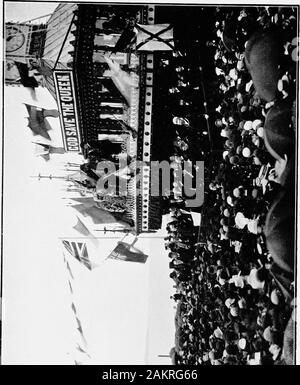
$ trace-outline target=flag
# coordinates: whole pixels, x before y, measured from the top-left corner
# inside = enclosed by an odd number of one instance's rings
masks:
[[[44,158],[47,161],[51,160],[50,159],[50,154],[63,154],[66,152],[64,148],[60,147],[56,147],[50,144],[42,143],[44,142],[40,142],[36,141],[38,142],[31,142],[35,144],[35,152],[36,156],[40,156]]]
[[[118,223],[117,219],[109,212],[105,210],[103,210],[97,207],[94,202],[94,204],[90,206],[88,206],[84,204],[76,205],[72,206],[72,207],[85,217],[89,217],[92,219],[93,223],[97,225],[99,224]]]
[[[87,354],[87,353],[78,343],[77,345],[76,349],[77,348],[79,352]]]
[[[81,170],[79,170],[79,171],[73,174],[69,175],[69,181],[77,182],[77,183],[81,184],[84,182],[88,181],[91,185],[92,187],[96,187],[96,180],[87,175],[86,173]]]
[[[44,118],[49,117],[58,118],[59,116],[59,111],[56,109],[42,109],[43,111]]]
[[[75,226],[73,226],[73,230],[74,229],[80,233],[80,235],[83,235],[87,237],[91,237],[94,238],[94,237],[86,226],[77,215],[77,222]]]
[[[84,204],[88,206],[89,205],[93,205],[95,202],[93,198],[91,196],[90,198],[84,197],[71,197],[72,201],[82,204]]]
[[[34,106],[26,104],[25,105],[26,107],[29,115],[28,120],[28,126],[31,130],[34,136],[39,135],[46,139],[50,141],[52,139],[51,138],[48,132],[53,128],[51,126],[45,118],[51,115],[47,114],[52,110],[48,110]]]
[[[173,51],[174,49],[174,44],[173,29],[170,24],[160,24],[146,25],[136,24],[136,28],[138,32],[136,40],[136,50],[139,51]]]
[[[137,32],[135,28],[129,27],[127,28],[125,28],[122,33],[115,45],[112,49],[111,52],[113,53],[118,52],[122,52],[129,48],[135,39],[137,34]]]
[[[40,156],[44,158],[46,160],[50,160],[49,149],[47,146],[42,145],[38,143],[35,143],[34,151],[36,156]]]
[[[110,77],[117,88],[128,104],[129,106],[131,103],[131,91],[133,87],[137,87],[138,83],[133,74],[130,74],[125,71],[121,69],[120,65],[106,56],[104,56],[105,61],[106,61],[109,66],[109,71],[105,73]]]
[[[104,224],[110,224],[115,223],[119,225],[128,227],[128,224],[124,221],[117,215],[116,216],[112,213],[97,206],[96,202],[91,198],[78,198],[72,200],[78,201],[83,203],[71,206],[76,210],[84,217],[88,217],[92,220],[95,225]]]
[[[73,302],[72,303],[71,308],[76,316],[77,312],[77,311],[75,306]]]
[[[25,87],[33,88],[33,89],[38,87],[39,85],[37,81],[34,76],[29,76],[29,69],[27,65],[27,64],[19,62],[15,62],[15,64],[19,72],[21,81],[21,84]]]
[[[75,226],[73,226],[73,228],[80,236],[84,236],[87,240],[88,244],[88,251],[90,259],[96,254],[97,254],[99,247],[99,241],[91,232],[88,227],[83,221],[83,219],[82,219],[77,216],[77,222]]]
[[[64,240],[62,241],[64,249],[71,255],[90,270],[92,270],[92,264],[89,258],[87,246],[86,242]]]
[[[120,241],[115,248],[110,254],[107,259],[115,259],[123,261],[128,261],[132,262],[145,263],[147,260],[148,256],[141,251],[135,248],[124,242]]]

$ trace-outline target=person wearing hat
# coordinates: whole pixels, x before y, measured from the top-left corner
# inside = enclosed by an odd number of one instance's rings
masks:
[[[295,214],[294,203],[291,196],[291,192],[281,191],[272,206],[267,216],[264,233],[266,237],[267,246],[272,256],[274,262],[286,275],[291,281],[294,279],[294,270],[295,252],[294,248],[295,230]]]
[[[278,161],[282,161],[287,157],[288,159],[294,154],[295,150],[295,134],[292,122],[292,114],[291,103],[288,99],[275,104],[269,111],[266,117],[263,134],[264,134],[264,139],[265,145],[270,155]]]
[[[245,63],[251,75],[256,91],[262,98],[268,102],[272,101],[276,98],[277,85],[279,77],[279,70],[278,68],[279,64],[280,50],[278,40],[274,34],[266,32],[257,32],[248,40],[245,52]]]

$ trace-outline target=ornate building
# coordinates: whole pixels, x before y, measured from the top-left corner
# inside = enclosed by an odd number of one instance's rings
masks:
[[[154,53],[124,49],[115,52],[115,47],[126,25],[134,20],[143,25],[153,24],[155,19],[155,6],[146,6],[87,4],[75,4],[61,3],[48,21],[46,39],[41,59],[36,62],[35,66],[44,77],[46,86],[57,102],[60,113],[61,125],[65,149],[70,152],[83,152],[86,145],[94,144],[104,139],[120,143],[124,152],[132,158],[143,162],[141,170],[133,176],[128,184],[127,204],[128,212],[133,224],[132,229],[137,233],[153,231],[161,227],[161,197],[151,197],[151,175],[150,171],[152,134],[152,111],[154,60]]]

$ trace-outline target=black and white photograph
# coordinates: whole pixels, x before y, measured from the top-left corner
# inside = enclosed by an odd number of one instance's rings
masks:
[[[296,1],[274,4],[247,2],[240,4],[220,4],[195,2],[35,1],[2,1],[2,28],[1,221],[0,365],[91,365],[110,367],[101,379],[134,382],[144,374],[113,371],[115,365],[177,368],[172,370],[147,372],[150,380],[200,380],[198,367],[215,365],[238,366],[293,366],[299,364],[297,310],[298,171],[299,77],[299,5]]]

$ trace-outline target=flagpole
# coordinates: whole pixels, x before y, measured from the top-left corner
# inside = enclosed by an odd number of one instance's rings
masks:
[[[151,236],[139,236],[139,239],[163,239],[167,236],[165,235],[155,235]]]
[[[153,236],[147,235],[146,234],[148,233],[142,233],[138,235],[137,234],[138,239],[164,239],[166,235],[157,235],[153,234]],[[122,229],[116,230],[118,229],[112,229],[112,230],[104,228],[105,229],[94,229],[94,231],[98,232],[102,232],[106,233],[107,232],[111,232],[116,233],[114,232],[126,233],[130,234],[130,229]],[[143,234],[145,234],[145,236],[140,236]]]
[[[69,180],[69,176],[56,176],[51,174],[47,176],[48,175],[41,175],[40,173],[37,175],[29,176],[32,178],[37,178],[38,180],[45,179],[50,179],[48,180],[57,179],[64,179],[68,181]]]

